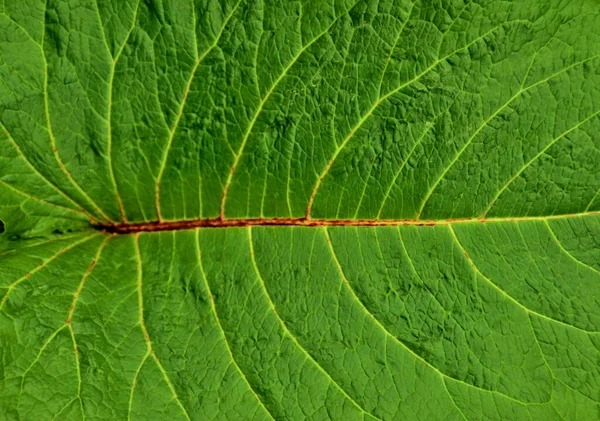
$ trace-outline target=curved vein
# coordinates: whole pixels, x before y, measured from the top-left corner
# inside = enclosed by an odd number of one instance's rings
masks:
[[[310,219],[313,204],[317,193],[324,178],[342,150],[343,150],[350,140],[358,130],[369,118],[372,114],[379,106],[383,102],[396,93],[418,81],[441,63],[445,61],[455,54],[463,50],[467,49],[474,44],[483,39],[503,26],[504,24],[494,28],[482,35],[476,38],[466,45],[452,52],[440,59],[435,61],[423,71],[408,81],[402,84],[388,93],[376,100],[373,106],[361,117],[356,125],[352,128],[347,136],[337,148],[333,155],[328,162],[324,169],[318,177],[308,203],[306,214],[306,218]]]
[[[547,360],[546,356],[543,351],[537,335],[536,335],[531,316],[534,315],[530,313],[528,316],[529,322],[532,332],[534,338],[541,356],[542,356],[544,363],[548,369],[552,376],[553,382],[559,382],[570,389],[582,396],[596,403],[600,403],[600,401],[597,401],[583,393],[583,392],[572,387],[567,384],[563,381],[557,378],[554,373]],[[553,383],[553,390],[555,390]]]
[[[112,158],[112,99],[114,84],[114,80],[117,64],[120,57],[126,46],[135,27],[140,4],[142,0],[138,0],[135,8],[131,26],[123,42],[113,60],[113,64],[111,67],[111,72],[109,77],[108,90],[107,129],[107,151],[110,177],[120,212],[121,218],[123,222],[127,221],[126,213],[124,207],[119,191],[114,170],[114,164]],[[98,4],[98,0],[96,0],[96,9],[98,13],[99,23],[102,30],[104,40],[109,55],[111,55],[111,50],[108,44],[100,15]]]
[[[74,332],[72,327],[69,323],[68,328],[73,345],[73,349],[74,353],[76,370],[77,380],[77,399],[80,404],[80,408],[82,415],[84,421],[85,419],[85,414],[83,408],[83,404],[81,396],[82,379],[81,374],[81,367],[78,348]]]
[[[87,270],[84,274],[73,296],[71,307],[66,320],[66,324],[70,325],[80,295],[87,279],[100,258],[102,252],[108,242],[111,238],[111,236],[107,236],[102,242],[99,247],[96,253],[93,260]]]
[[[427,135],[429,132],[435,125],[440,117],[441,117],[452,107],[458,98],[460,93],[455,96],[455,97],[450,105],[444,111],[439,113],[425,130],[419,138],[414,144],[399,168],[396,172],[388,188],[380,206],[376,219],[379,219],[382,212],[384,208],[386,201],[388,200],[392,190],[396,183],[402,171],[416,150],[416,149]],[[462,92],[464,85],[464,80],[460,91]]]
[[[31,195],[23,191],[18,189],[12,185],[1,179],[0,178],[0,183],[18,194],[23,196],[30,200],[47,204],[53,207],[62,209],[66,211],[82,215],[87,216],[85,213],[79,210],[52,203],[44,199],[38,198]]]
[[[520,404],[527,404],[501,392],[482,388],[453,377],[443,372],[415,352],[402,341],[394,335],[371,313],[352,287],[345,275],[333,248],[329,233],[326,227],[323,228],[332,259],[336,266],[343,282],[354,299],[375,324],[379,327],[381,331],[404,349],[415,358],[426,366],[430,368],[440,376],[440,380],[444,383],[444,377],[465,385],[471,388],[488,393],[497,394],[505,398]]]
[[[45,267],[56,258],[79,245],[101,234],[94,233],[94,234],[86,236],[80,240],[76,241],[65,247],[60,250],[38,265],[33,269],[9,285],[5,294],[0,302],[0,312],[3,308],[8,299],[11,292],[21,283],[33,275],[40,270]]]
[[[251,384],[243,371],[236,361],[217,312],[212,293],[202,262],[199,240],[200,231],[198,230],[195,235],[196,241],[196,250],[198,263],[204,282],[204,283],[214,318],[219,330],[223,337],[223,341],[232,363],[236,368],[251,393],[252,393],[259,404],[264,410],[270,419],[275,420],[275,419]]]
[[[458,405],[455,400],[453,396],[448,389],[446,382],[447,380],[444,378],[442,381],[445,390],[453,404],[458,411],[461,416],[465,421],[469,421],[467,417],[464,414],[462,410]]]
[[[407,18],[400,29],[396,38],[391,48],[385,63],[378,86],[378,97],[381,97],[381,88],[389,65],[394,51],[403,33],[405,28],[409,21],[412,15],[412,13],[416,5],[419,0],[414,0],[409,9]]]
[[[220,40],[225,28],[234,14],[242,0],[239,0],[226,18],[214,41],[204,53],[197,60],[188,79],[181,103],[174,123],[167,140],[167,144],[162,157],[161,162],[155,184],[155,204],[157,216],[159,220],[162,220],[160,205],[160,185],[166,166],[167,159],[173,142],[174,137],[176,132],[186,104],[186,101],[197,71],[200,65],[206,57],[217,45]]]
[[[26,249],[53,243],[58,241],[62,241],[82,236],[85,233],[78,233],[68,235],[59,236],[46,240],[28,244],[23,246],[19,248],[15,248],[0,252],[0,257]]]
[[[88,202],[102,218],[109,222],[115,222],[110,218],[104,212],[90,197],[74,179],[64,164],[59,154],[52,127],[49,106],[48,81],[48,63],[44,49],[45,36],[46,32],[44,28],[40,45],[41,55],[44,65],[44,78],[43,91],[45,115],[47,127],[46,127],[54,157],[61,170],[65,176],[75,188]],[[44,6],[44,27],[46,23],[47,7],[47,1]]]
[[[4,124],[0,120],[0,126],[7,137],[18,154],[32,171],[36,174],[58,193],[62,196],[68,201],[72,203],[78,208],[86,215],[92,220],[96,220],[97,218],[88,212],[82,205],[78,203],[48,178],[43,175],[31,162],[22,151]]]
[[[550,80],[575,67],[600,57],[600,53],[586,59],[576,62],[541,80],[530,85],[524,89],[520,89],[483,122],[475,131],[471,137],[467,140],[430,188],[424,198],[422,202],[417,215],[417,219],[419,218],[428,201],[431,197],[434,191],[450,170],[481,131],[502,111],[524,93]]]
[[[586,212],[588,212],[593,204],[595,202],[596,198],[600,197],[600,187],[592,198],[588,205],[586,206],[585,211]]]
[[[558,238],[548,222],[545,220],[543,221],[547,228],[553,239],[562,251],[574,261],[579,265],[581,265],[599,274],[600,274],[600,270],[597,269],[584,262],[577,258],[563,246],[562,242]]]
[[[490,202],[483,213],[479,218],[484,218],[490,210],[494,204],[500,196],[513,181],[518,177],[534,162],[538,159],[552,146],[567,135],[581,127],[584,124],[593,118],[600,114],[600,110],[598,110],[558,136],[550,141],[542,150],[520,168],[499,190],[498,192]]]
[[[152,343],[148,332],[146,328],[144,318],[143,295],[142,290],[143,286],[142,281],[142,261],[139,244],[139,234],[134,235],[134,243],[137,265],[137,285],[139,309],[139,324],[146,342],[147,348],[147,352],[151,355],[169,388],[175,400],[188,421],[192,421],[187,411],[181,402],[167,373],[155,352],[152,346]]]
[[[56,337],[63,329],[67,328],[67,324],[63,324],[53,332],[50,335],[43,343],[35,358],[19,377],[21,377],[21,381],[19,391],[17,398],[16,406],[17,412],[20,405],[20,401],[23,391],[26,376],[33,367],[40,359],[44,351],[48,346]]]
[[[74,398],[62,407],[59,412],[55,414],[51,421],[57,420],[57,418],[77,400],[79,400],[78,398]]]
[[[297,55],[293,58],[269,89],[259,104],[252,118],[244,135],[240,146],[228,175],[223,191],[220,209],[220,215],[221,219],[225,219],[225,206],[228,190],[231,184],[235,170],[237,167],[248,139],[257,120],[270,96],[289,71],[302,55],[307,50],[323,36],[328,33],[331,28],[338,22],[341,17],[346,15],[357,3],[354,3],[348,10],[337,16],[325,30],[316,36],[311,41],[301,48]]]
[[[342,393],[345,398],[364,414],[366,414],[376,419],[380,419],[367,411],[352,398],[311,355],[299,342],[297,338],[293,335],[281,317],[280,317],[267,289],[263,278],[258,268],[255,256],[251,227],[248,227],[248,238],[251,258],[254,270],[273,314],[274,314],[284,332],[294,343],[299,350],[313,363],[316,368],[328,378],[332,385]]]
[[[137,384],[137,380],[142,368],[151,352],[151,350],[147,349],[140,362],[135,372],[130,390],[130,394],[129,398],[128,407],[127,420],[130,421],[131,419],[131,411],[133,403],[134,394],[135,388]]]
[[[82,379],[81,374],[81,367],[77,342],[75,337],[75,333],[71,323],[77,302],[86,281],[100,257],[102,251],[111,237],[107,237],[100,245],[94,257],[94,259],[83,276],[74,294],[72,304],[65,323],[68,327],[69,332],[73,343],[77,378],[78,382],[77,391],[77,400],[79,400],[82,416],[85,420],[85,413],[83,409],[83,404],[81,396]]]
[[[580,391],[571,386],[564,381],[559,379],[556,379],[556,381],[560,383],[564,386],[573,391],[579,394],[592,402],[599,404],[600,404],[600,400],[597,400],[588,396],[584,394]]]
[[[555,323],[589,334],[596,333],[600,333],[600,331],[591,331],[575,326],[543,314],[528,308],[506,292],[490,279],[483,274],[474,263],[472,259],[468,257],[468,254],[458,239],[454,230],[451,225],[447,225],[453,239],[467,260],[474,273],[479,276],[487,282],[507,299],[523,309],[526,313],[533,314],[550,322]]]

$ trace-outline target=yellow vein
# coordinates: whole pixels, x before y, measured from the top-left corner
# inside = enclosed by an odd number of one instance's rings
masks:
[[[109,78],[108,89],[107,129],[107,151],[109,167],[109,172],[115,195],[118,205],[122,222],[126,222],[127,220],[126,214],[122,200],[120,196],[118,187],[114,171],[114,167],[112,157],[112,108],[113,98],[114,78],[118,61],[128,42],[135,27],[140,4],[142,0],[138,0],[134,12],[131,25],[126,36],[115,57],[114,57]],[[107,41],[99,11],[98,3],[96,0],[96,8],[107,50],[109,55],[111,55],[111,51]]]
[[[600,110],[598,110],[558,136],[549,142],[544,148],[525,164],[502,186],[486,208],[484,212],[479,218],[484,218],[489,211],[500,196],[512,182],[524,172],[531,164],[537,160],[552,146],[561,139],[567,135],[581,127],[584,124],[593,118],[600,114]]]
[[[24,191],[18,189],[5,181],[0,179],[0,183],[16,193],[25,197],[30,200],[38,202],[47,204],[55,208],[63,209],[63,210],[81,215],[86,216],[82,211],[75,209],[66,207],[61,205],[55,204],[44,199],[32,196]]]
[[[388,188],[380,206],[376,219],[379,219],[386,203],[390,196],[392,190],[406,165],[415,152],[417,148],[422,142],[438,121],[456,102],[464,89],[464,85],[467,79],[468,78],[464,78],[459,93],[456,94],[450,105],[445,108],[444,110],[434,117],[433,121],[429,122],[426,122],[426,128],[411,148],[411,149],[395,174]]]
[[[41,263],[33,269],[9,285],[5,294],[0,302],[0,310],[1,312],[9,297],[10,293],[21,283],[36,273],[40,270],[45,267],[56,258],[79,245],[91,239],[100,235],[96,233],[95,234],[89,235],[78,241],[76,241],[65,247],[60,250]]]
[[[250,383],[245,374],[240,367],[235,359],[216,309],[212,292],[203,266],[199,241],[200,229],[196,233],[196,247],[198,263],[201,272],[213,315],[217,325],[223,337],[225,347],[232,363],[234,365],[249,389],[259,404],[264,410],[270,419],[275,420],[275,419]]]
[[[585,210],[586,212],[589,211],[596,199],[597,198],[600,196],[600,187],[592,198],[588,205],[586,206]]]
[[[142,272],[142,261],[139,243],[139,234],[134,235],[134,242],[137,265],[137,284],[139,313],[140,317],[139,320],[139,324],[146,342],[148,351],[157,365],[157,366],[169,388],[175,400],[185,416],[190,421],[191,421],[189,414],[179,399],[172,383],[169,378],[167,373],[154,351],[150,337],[146,328],[144,318],[143,296],[142,287],[143,289]]]
[[[571,259],[579,265],[583,266],[599,274],[600,274],[599,270],[584,262],[577,258],[563,246],[562,242],[558,238],[548,222],[547,221],[543,221],[547,228],[551,236],[561,250]]]
[[[410,348],[402,341],[390,332],[368,309],[363,302],[358,296],[355,290],[351,286],[346,276],[334,250],[328,230],[324,227],[323,229],[330,252],[332,258],[340,274],[342,280],[353,298],[381,331],[404,349],[415,358],[438,374],[442,383],[444,382],[444,378],[447,378],[483,392],[500,395],[507,399],[523,404],[524,403],[503,393],[498,391],[490,390],[471,384],[457,378],[452,377],[440,370]]]
[[[381,97],[381,90],[384,79],[389,65],[391,61],[391,58],[404,31],[404,30],[410,19],[415,6],[419,0],[415,0],[411,5],[407,15],[406,19],[402,25],[394,42],[390,49],[387,59],[382,71],[380,80],[378,86],[378,96]]]
[[[585,59],[574,63],[539,81],[532,84],[524,89],[520,89],[482,123],[475,131],[472,136],[468,139],[441,174],[431,186],[422,202],[417,215],[417,219],[419,218],[426,204],[439,184],[445,177],[448,172],[454,165],[481,131],[488,126],[489,123],[503,110],[524,93],[562,74],[575,67],[600,57],[600,53]]]
[[[337,16],[325,30],[316,36],[311,41],[301,48],[297,55],[293,58],[269,89],[260,103],[252,118],[242,139],[241,145],[235,157],[227,178],[222,195],[220,210],[220,215],[221,219],[225,219],[225,206],[228,190],[232,181],[234,173],[238,165],[249,137],[256,122],[264,106],[278,85],[282,81],[289,71],[302,55],[306,51],[324,35],[328,33],[333,26],[338,22],[340,18],[348,13],[354,5],[346,11]]]
[[[81,393],[82,379],[81,374],[79,353],[74,331],[71,323],[77,302],[86,280],[91,273],[96,264],[105,245],[111,237],[107,237],[100,245],[95,255],[93,260],[83,276],[74,294],[72,303],[65,323],[68,327],[73,344],[74,349],[74,353],[78,383],[78,388],[77,399],[79,400],[82,416],[85,420],[85,414],[83,408],[83,403],[81,397]]]
[[[63,241],[81,236],[85,233],[75,233],[75,234],[60,236],[55,237],[49,240],[40,241],[35,243],[30,243],[18,248],[10,249],[1,253],[0,252],[0,257],[3,256],[21,251],[25,249],[31,248],[44,245],[49,244],[60,241]],[[23,241],[28,241],[27,239]]]
[[[68,323],[68,329],[72,340],[75,360],[76,371],[78,383],[77,388],[77,399],[79,402],[82,416],[85,421],[85,414],[83,408],[83,404],[81,394],[82,381],[80,364],[79,353],[77,344],[74,332],[72,326]]]
[[[533,324],[532,318],[533,314],[529,313],[527,315],[532,335],[534,339],[539,352],[543,360],[545,365],[552,376],[553,384],[552,390],[549,402],[552,400],[552,395],[554,391],[554,381],[557,379],[552,369],[549,364],[545,355],[541,347],[541,345],[535,331]]]
[[[42,355],[45,350],[61,331],[67,327],[67,325],[63,324],[50,335],[43,344],[33,361],[30,364],[19,377],[21,377],[20,387],[16,405],[17,411],[18,411],[23,390],[26,376],[33,367],[40,359]]]
[[[443,386],[451,401],[458,411],[461,416],[465,421],[469,421],[467,417],[464,414],[462,410],[457,404],[453,396],[450,392],[448,388],[446,383],[447,379],[443,377],[442,382]]]
[[[346,137],[336,149],[324,169],[318,177],[310,197],[306,213],[306,217],[310,219],[313,203],[317,193],[324,178],[340,153],[345,147],[356,132],[369,118],[382,102],[386,100],[390,97],[404,88],[413,84],[440,64],[455,54],[466,49],[500,28],[502,25],[494,28],[462,47],[452,52],[446,56],[434,62],[422,72],[418,74],[414,77],[376,100],[372,107],[360,118],[358,122],[350,131]]]
[[[334,386],[358,409],[362,412],[376,419],[380,419],[367,411],[352,398],[311,355],[299,342],[295,336],[291,332],[281,317],[280,317],[268,291],[264,280],[259,270],[255,257],[251,227],[248,227],[248,237],[250,250],[250,254],[254,270],[267,300],[272,311],[286,335],[291,339],[299,350],[305,355],[307,359],[311,361],[318,370],[325,375]]]
[[[0,120],[0,125],[3,131],[15,149],[17,153],[23,160],[29,168],[43,180],[58,193],[62,196],[68,201],[74,204],[78,208],[85,214],[93,221],[97,220],[97,218],[88,212],[82,205],[78,203],[66,193],[62,190],[48,178],[43,175],[31,162],[22,151],[4,124]]]
[[[104,248],[112,236],[107,236],[102,242],[99,247],[90,265],[85,273],[82,278],[74,294],[71,306],[66,321],[67,324],[70,325],[72,320],[73,315],[80,295],[87,279],[96,265]]]
[[[208,54],[217,46],[225,29],[241,2],[240,0],[232,9],[228,16],[227,16],[214,41],[204,53],[197,60],[188,79],[175,121],[173,127],[171,128],[166,147],[164,151],[155,184],[155,204],[157,216],[160,222],[162,219],[160,204],[160,186],[166,165],[167,160],[173,141],[175,135],[184,110],[189,93],[197,71],[200,65]]]
[[[59,412],[55,414],[51,421],[58,419],[58,417],[62,415],[62,413],[74,403],[79,398],[75,398],[71,400],[66,404],[65,404]]]
[[[82,195],[101,217],[110,222],[114,222],[103,211],[90,197],[74,179],[64,164],[59,154],[52,127],[49,106],[48,81],[48,64],[45,52],[44,53],[45,31],[44,29],[40,46],[41,54],[44,64],[44,85],[43,90],[45,114],[48,135],[49,137],[54,157],[60,168],[65,176],[80,194]],[[48,0],[46,0],[44,7],[44,27],[47,13]]]
[[[137,384],[137,380],[142,368],[151,352],[152,351],[148,348],[141,361],[137,368],[133,378],[132,383],[130,390],[130,394],[129,398],[127,420],[131,420],[131,411],[132,407],[135,388]]]
[[[590,331],[567,323],[535,311],[525,306],[502,289],[490,279],[484,275],[474,263],[465,249],[459,240],[454,230],[450,224],[448,228],[455,242],[467,260],[474,273],[479,276],[487,282],[507,299],[515,304],[527,313],[530,313],[535,315],[550,322],[559,324],[588,334],[593,333],[600,333],[600,331]]]

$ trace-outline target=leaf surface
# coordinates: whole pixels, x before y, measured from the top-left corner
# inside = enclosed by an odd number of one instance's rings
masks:
[[[0,420],[597,420],[600,416],[600,45],[600,13],[594,1],[398,0],[255,1],[251,0],[3,0],[0,11]]]

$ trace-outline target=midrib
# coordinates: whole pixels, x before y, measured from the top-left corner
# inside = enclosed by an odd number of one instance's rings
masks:
[[[119,234],[129,234],[141,232],[171,231],[201,228],[220,228],[258,226],[297,226],[312,227],[335,226],[370,226],[374,227],[381,226],[428,226],[466,224],[501,223],[515,222],[542,221],[557,219],[563,219],[599,215],[600,211],[586,212],[545,216],[539,216],[488,218],[464,218],[429,220],[413,219],[309,219],[304,217],[298,218],[233,218],[229,219],[215,218],[203,218],[190,220],[158,221],[134,223],[126,223],[110,225],[93,225],[96,229],[110,233]]]

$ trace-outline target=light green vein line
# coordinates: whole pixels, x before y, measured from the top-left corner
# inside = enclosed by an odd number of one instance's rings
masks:
[[[549,403],[555,408],[551,401],[552,396],[555,390],[555,383],[559,382],[568,388],[589,400],[596,403],[600,403],[600,401],[596,401],[585,394],[583,392],[568,385],[555,376],[555,374],[548,362],[546,356],[543,351],[539,340],[535,332],[535,329],[533,325],[532,317],[535,314],[530,313],[528,316],[529,322],[532,332],[534,338],[538,349],[543,359],[544,363],[552,376],[553,381],[553,385],[550,399]],[[563,416],[560,418],[564,420]]]
[[[50,335],[46,340],[38,352],[35,358],[21,375],[23,377],[27,376],[26,375],[39,360],[40,359],[42,354],[47,347],[52,341],[63,329],[67,328],[67,324],[63,324]]]
[[[223,341],[228,354],[232,363],[236,368],[249,390],[254,396],[256,400],[266,413],[270,419],[275,420],[275,419],[251,384],[243,371],[236,361],[217,312],[212,292],[203,266],[199,241],[200,231],[198,229],[195,236],[196,238],[196,248],[198,263],[204,282],[214,319],[223,337]]]
[[[465,77],[461,86],[460,90],[453,99],[450,105],[437,115],[434,117],[433,121],[429,122],[429,127],[426,122],[426,128],[418,139],[414,144],[404,160],[395,174],[386,192],[379,209],[376,219],[380,219],[381,214],[390,195],[397,182],[397,181],[406,165],[418,147],[422,142],[430,131],[436,124],[441,117],[448,112],[448,111],[456,102],[464,89],[464,85],[467,79],[466,77]]]
[[[389,65],[391,61],[391,58],[403,33],[405,28],[409,21],[412,15],[412,13],[416,5],[419,0],[415,0],[411,5],[407,15],[407,18],[398,32],[398,34],[393,44],[390,49],[386,62],[382,71],[380,80],[378,86],[378,97],[381,97],[381,90],[384,79]]]
[[[142,0],[138,0],[135,8],[131,26],[123,42],[114,58],[109,78],[108,89],[107,126],[107,151],[109,168],[109,172],[115,195],[118,205],[122,222],[127,222],[127,218],[126,213],[119,191],[114,170],[114,163],[112,157],[113,146],[112,135],[112,108],[113,100],[114,78],[118,61],[128,42],[135,27],[140,4]],[[100,25],[108,54],[111,55],[111,50],[108,44],[104,30],[97,0],[96,1],[96,8]]]
[[[83,409],[83,404],[81,396],[82,379],[81,375],[81,371],[78,347],[73,329],[69,323],[68,328],[73,345],[77,378],[78,383],[77,384],[77,400],[79,401],[81,413],[84,421],[85,419],[85,413]]]
[[[410,256],[407,249],[401,232],[400,227],[396,227],[397,232],[400,244],[404,254],[411,269],[414,274],[421,284],[425,289],[438,304],[441,310],[446,311],[445,306],[440,302],[438,298],[425,282],[421,276],[415,268],[413,260]],[[378,238],[376,233],[377,242],[379,246]],[[456,320],[451,314],[450,316]],[[458,320],[456,324],[459,324]]]
[[[345,147],[356,132],[369,118],[382,102],[386,100],[390,97],[404,88],[410,86],[432,70],[439,64],[443,62],[455,54],[463,50],[467,49],[474,44],[483,39],[503,26],[504,24],[494,28],[462,47],[450,53],[446,56],[434,62],[422,72],[418,74],[414,77],[376,100],[372,107],[364,114],[338,147],[319,176],[318,176],[307,206],[306,217],[310,219],[311,210],[317,193],[323,180],[340,153]]]
[[[592,198],[588,205],[586,207],[584,211],[587,212],[588,212],[595,201],[600,195],[600,187]]]
[[[73,317],[78,300],[87,279],[96,265],[100,258],[101,254],[108,242],[113,236],[107,236],[102,242],[99,247],[90,265],[85,273],[82,278],[73,296],[71,307],[66,320],[66,323],[70,325],[71,321]]]
[[[151,352],[152,351],[148,348],[136,370],[136,371],[132,380],[132,384],[130,389],[130,393],[128,405],[128,409],[127,420],[130,421],[131,419],[131,413],[134,395],[135,388],[137,384],[137,380],[142,368]]]
[[[541,80],[530,85],[524,89],[520,89],[481,124],[475,131],[472,136],[468,139],[434,183],[433,183],[421,204],[417,215],[417,219],[419,218],[425,206],[432,194],[439,184],[444,178],[448,172],[454,165],[477,136],[497,115],[524,93],[562,74],[575,67],[600,57],[600,53],[586,59],[576,62]]]
[[[218,44],[225,29],[241,2],[240,0],[235,5],[225,20],[213,42],[208,48],[197,60],[188,79],[181,103],[174,123],[167,140],[167,144],[162,156],[161,162],[155,184],[155,204],[158,220],[161,221],[162,219],[160,204],[160,186],[166,166],[168,156],[170,152],[175,135],[184,110],[189,93],[197,71],[201,64],[208,55]]]
[[[462,410],[457,404],[454,398],[448,389],[447,384],[447,379],[443,377],[442,382],[443,385],[445,390],[454,406],[465,421],[469,421],[467,417],[465,415]]]
[[[74,238],[79,237],[86,233],[78,233],[72,234],[70,235],[58,236],[48,240],[41,241],[34,243],[30,243],[18,248],[11,249],[0,253],[0,257],[13,253],[16,253],[25,249],[33,248],[39,246],[49,244],[60,241],[63,241]]]
[[[73,204],[78,208],[92,220],[96,220],[97,218],[88,212],[83,206],[78,203],[61,189],[42,174],[31,162],[22,151],[4,124],[0,120],[0,125],[3,131],[15,149],[17,153],[23,160],[29,168],[65,199]]]
[[[558,238],[548,222],[545,220],[543,221],[547,228],[551,236],[561,250],[571,259],[579,265],[583,266],[599,274],[600,274],[599,270],[584,262],[577,258],[563,246],[562,242]]]
[[[479,218],[484,218],[497,200],[510,184],[524,172],[531,164],[537,160],[551,147],[560,140],[580,127],[587,122],[600,114],[600,110],[598,110],[561,134],[552,140],[539,152],[519,169],[499,190],[486,208],[484,212]]]
[[[20,402],[23,391],[26,376],[33,367],[40,359],[42,355],[45,350],[49,345],[63,329],[67,328],[67,324],[63,324],[50,335],[43,344],[39,351],[34,359],[26,369],[20,376],[21,380],[19,392],[17,399],[16,409],[19,410]]]
[[[40,45],[24,27],[18,22],[14,19],[5,11],[4,11],[0,13],[0,16],[4,16],[5,17],[13,24],[21,30],[22,30],[28,39],[32,41],[35,45],[39,47]],[[0,4],[2,4],[5,2],[1,2]]]
[[[93,260],[83,276],[73,296],[73,300],[65,323],[68,327],[69,332],[72,340],[75,360],[77,377],[78,381],[77,394],[83,419],[85,420],[85,416],[81,394],[82,380],[79,353],[74,331],[71,323],[78,299],[82,291],[86,281],[99,259],[103,249],[111,237],[107,236],[102,242],[94,256]]]
[[[485,389],[466,382],[457,378],[452,377],[437,368],[411,349],[402,341],[390,332],[369,310],[351,286],[343,271],[343,269],[335,253],[329,233],[326,227],[323,227],[324,235],[330,251],[331,257],[339,272],[341,279],[354,299],[362,309],[383,333],[391,338],[397,344],[404,349],[416,359],[432,370],[440,376],[440,380],[443,384],[445,378],[462,384],[466,386],[486,393],[495,394],[512,401],[521,404],[525,403],[498,391]]]
[[[527,313],[533,314],[550,322],[555,323],[589,334],[596,333],[600,333],[600,331],[591,331],[574,326],[567,323],[535,311],[526,307],[513,297],[500,288],[497,284],[483,274],[474,263],[472,259],[466,257],[468,254],[458,239],[454,230],[450,224],[448,228],[454,241],[463,253],[474,273],[489,283],[489,284],[506,298],[521,308]]]
[[[404,160],[395,174],[393,179],[389,186],[383,199],[377,215],[376,219],[379,219],[387,201],[402,171],[405,167],[407,163],[423,140],[434,126],[436,122],[432,122],[423,132],[416,142],[414,144]],[[439,114],[438,118],[445,113],[446,112]]]
[[[297,55],[292,59],[267,92],[257,108],[242,139],[240,147],[235,157],[223,190],[220,209],[220,215],[221,219],[225,219],[225,206],[227,198],[227,194],[233,178],[233,175],[239,163],[249,137],[256,122],[264,106],[276,88],[279,84],[302,55],[306,51],[324,35],[328,33],[333,26],[354,7],[355,3],[346,11],[337,16],[325,30],[313,38],[311,41],[301,48]]]
[[[18,189],[5,181],[0,179],[0,183],[18,194],[23,196],[30,200],[47,204],[53,207],[62,209],[69,212],[74,213],[81,215],[86,216],[82,211],[76,209],[70,208],[47,201],[47,200],[35,197],[23,191]]]
[[[191,421],[189,414],[181,402],[167,373],[156,354],[152,346],[152,342],[146,327],[144,317],[143,294],[142,290],[143,288],[142,261],[139,243],[139,234],[134,235],[134,245],[137,263],[137,289],[138,293],[139,315],[140,317],[138,322],[142,331],[147,347],[148,352],[149,352],[156,364],[182,412],[189,421]]]
[[[598,400],[591,398],[591,397],[584,394],[580,391],[576,389],[572,386],[568,384],[564,381],[557,378],[556,380],[559,384],[560,383],[567,388],[579,394],[584,397],[588,400],[595,403],[600,404],[600,400]]]
[[[52,419],[52,421],[56,420],[63,412],[67,409],[77,400],[79,399],[75,398],[74,398],[62,407],[62,408]]]
[[[18,285],[24,281],[29,278],[40,270],[45,267],[56,258],[61,255],[81,244],[102,234],[95,233],[85,237],[78,241],[72,243],[66,247],[63,248],[43,262],[38,265],[33,269],[9,285],[5,294],[0,302],[0,312],[4,307],[4,306],[8,299],[10,294]]]
[[[44,86],[43,90],[45,114],[48,135],[49,137],[54,157],[60,168],[65,176],[75,188],[89,203],[102,218],[109,222],[115,222],[110,218],[104,212],[89,196],[74,179],[64,164],[59,154],[52,127],[49,106],[48,81],[48,74],[49,72],[47,59],[44,50],[45,35],[46,31],[44,28],[40,47],[41,54],[44,64]],[[48,0],[45,1],[44,8],[44,19],[43,26],[46,27],[46,16],[48,12],[47,8],[48,4]]]
[[[116,351],[118,351],[123,344],[128,340],[132,333],[134,333],[137,328],[137,325],[134,325],[123,337],[116,346],[113,346],[113,348],[109,354],[105,356],[103,363],[98,366],[98,370],[101,370],[106,364],[110,364],[109,361]],[[111,316],[115,312],[119,305],[118,305],[111,310]],[[137,294],[137,290],[134,290],[133,293],[128,295],[127,298],[130,298],[133,294]],[[109,318],[104,324],[105,327],[108,324]]]
[[[380,419],[367,411],[352,398],[311,355],[299,342],[297,338],[293,335],[281,317],[280,317],[268,291],[264,280],[260,272],[256,261],[252,235],[252,227],[247,227],[250,253],[254,270],[267,300],[272,311],[286,335],[291,339],[299,350],[305,355],[307,359],[311,361],[317,369],[327,377],[331,384],[343,394],[345,398],[364,414],[366,414],[376,419]]]
[[[552,400],[552,396],[554,392],[554,382],[556,381],[556,377],[552,369],[549,364],[545,355],[541,347],[541,345],[535,331],[532,320],[532,313],[527,313],[530,329],[531,327],[531,332],[534,339],[539,352],[543,359],[544,363],[552,377],[553,382],[551,394],[549,400],[550,401]]]

